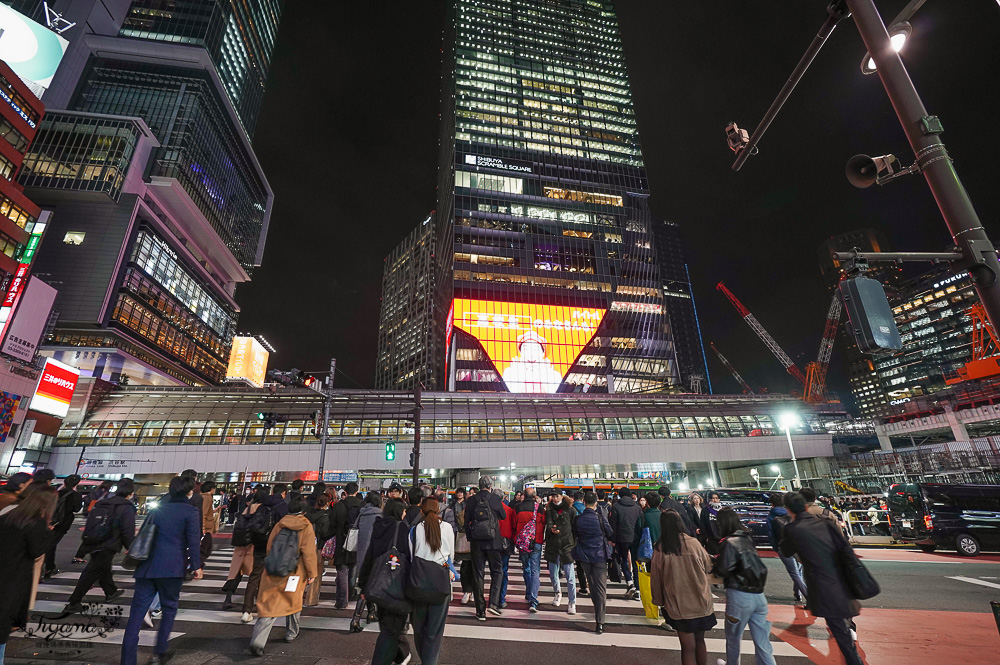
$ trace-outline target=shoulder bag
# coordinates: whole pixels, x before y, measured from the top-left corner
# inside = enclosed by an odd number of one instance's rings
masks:
[[[411,553],[412,559],[409,571],[405,593],[406,597],[415,602],[424,604],[437,605],[445,602],[451,597],[451,584],[449,570],[447,566],[425,559],[416,556],[415,527],[410,529]]]
[[[844,538],[839,528],[831,520],[826,520],[834,537],[834,542],[839,542],[840,546],[837,552],[837,562],[843,575],[849,594],[854,600],[867,600],[880,594],[880,586],[858,557],[851,546]]]
[[[359,512],[358,517],[352,525],[348,529],[345,541],[344,548],[346,552],[357,552],[359,533],[359,524],[361,516]]]
[[[397,546],[398,540],[398,532],[403,522],[398,522],[393,533],[391,546],[374,560],[370,576],[364,590],[365,597],[372,601],[384,610],[396,614],[409,614],[412,610],[412,604],[406,595],[406,591],[409,568],[409,558],[401,553]]]
[[[147,560],[152,554],[155,543],[157,532],[157,526],[154,521],[155,512],[149,516],[144,522],[138,533],[135,537],[121,565],[127,570],[135,570],[139,565]]]

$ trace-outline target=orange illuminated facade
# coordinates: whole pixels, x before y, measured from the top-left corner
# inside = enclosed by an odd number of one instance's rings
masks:
[[[463,299],[454,299],[450,325],[476,338],[509,392],[520,393],[555,393],[582,351],[593,340],[607,309]]]
[[[245,381],[258,388],[263,386],[269,355],[268,351],[253,337],[234,337],[227,374],[227,379],[231,381],[236,380]]]

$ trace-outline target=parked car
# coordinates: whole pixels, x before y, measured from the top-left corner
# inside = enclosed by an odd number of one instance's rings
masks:
[[[982,550],[1000,550],[1000,485],[919,483],[921,484],[893,484],[888,491],[887,501],[890,513],[892,534],[899,540],[914,543],[925,552],[933,552],[936,548],[954,549],[964,556],[978,556]]]

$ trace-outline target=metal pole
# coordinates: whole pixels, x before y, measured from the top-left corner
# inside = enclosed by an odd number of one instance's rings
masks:
[[[84,458],[84,455],[86,450],[86,446],[83,446],[76,464],[76,468],[75,473],[79,475],[79,470]],[[10,468],[8,464],[8,472]]]
[[[418,479],[420,459],[420,419],[422,406],[421,399],[422,383],[418,383],[415,388],[414,393],[415,406],[414,409],[414,428],[413,451],[412,483],[414,487],[418,484]]]
[[[981,302],[995,330],[1000,330],[1000,261],[953,166],[952,161],[939,137],[942,128],[937,116],[929,116],[899,56],[891,47],[889,35],[872,0],[846,0],[867,49],[877,66],[877,71],[927,182],[956,245],[962,251],[964,266],[970,273]]]
[[[785,428],[787,440],[795,473],[794,481],[797,486],[795,489],[801,488],[802,484],[800,478],[799,471],[790,432],[790,427],[786,426]]]
[[[336,359],[331,357],[330,366],[330,370],[326,390],[324,394],[324,406],[320,442],[321,446],[319,464],[318,481],[323,482],[328,433],[331,401],[336,368]]]
[[[841,2],[836,0],[828,6],[828,17],[777,96],[746,145],[740,150],[732,167],[733,171],[738,171],[753,152],[757,144],[788,98],[840,20],[848,16],[841,6]]]

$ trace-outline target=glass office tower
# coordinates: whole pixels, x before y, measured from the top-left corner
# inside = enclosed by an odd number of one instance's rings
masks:
[[[649,195],[617,20],[612,2],[591,0],[453,0],[445,42],[439,202],[437,334],[444,337],[443,372],[449,390],[532,392],[658,392],[682,389],[673,341],[663,304],[662,285],[647,200]]]

